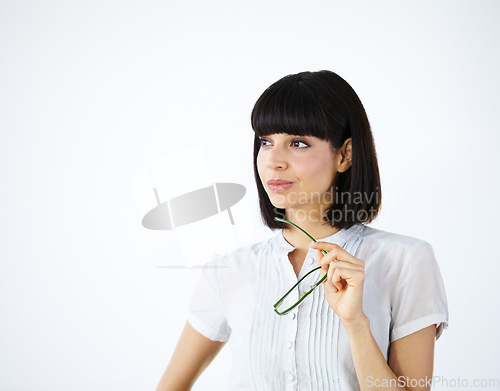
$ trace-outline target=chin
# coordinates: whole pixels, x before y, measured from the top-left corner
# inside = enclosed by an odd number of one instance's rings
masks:
[[[277,209],[286,209],[290,206],[288,206],[284,204],[279,203],[275,203],[271,202],[272,206]]]
[[[274,193],[272,196],[269,196],[269,199],[274,208],[287,209],[285,208],[290,207],[289,203],[287,202],[286,201],[285,197],[275,195]]]

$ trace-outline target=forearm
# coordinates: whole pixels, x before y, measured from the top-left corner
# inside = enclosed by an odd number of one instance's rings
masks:
[[[364,315],[360,320],[349,324],[344,324],[349,340],[354,364],[361,391],[377,390],[398,391],[406,391],[406,389],[398,384],[398,378],[389,366],[371,332],[370,328],[369,319]]]
[[[205,337],[198,332],[187,322],[168,366],[162,377],[156,391],[185,391],[190,390],[196,380],[216,356],[225,344],[224,342],[213,341]]]

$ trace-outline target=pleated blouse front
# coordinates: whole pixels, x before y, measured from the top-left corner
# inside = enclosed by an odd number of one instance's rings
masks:
[[[310,250],[297,277],[287,255],[295,248],[284,239],[281,229],[267,241],[245,247],[212,260],[203,271],[190,305],[188,320],[197,331],[212,340],[229,342],[233,356],[233,364],[228,390],[359,390],[347,335],[339,319],[326,301],[322,285],[315,290],[297,307],[285,316],[275,314],[273,306],[296,282],[317,265],[316,250]],[[447,324],[447,304],[441,277],[430,246],[425,242],[356,224],[348,230],[344,229],[328,237],[317,240],[338,244],[351,254],[365,261],[365,278],[363,308],[369,318],[372,332],[386,358],[391,341],[434,323],[439,326],[438,335]],[[413,311],[397,310],[402,305],[397,303],[398,279],[406,278],[405,264],[418,253],[417,257],[430,259],[428,273],[434,275],[431,296],[435,303]],[[405,300],[415,301],[416,294],[408,294]],[[377,281],[383,274],[385,279],[384,287]],[[393,262],[386,262],[389,256],[394,256]],[[358,256],[364,245],[363,258]],[[422,247],[423,251],[415,251],[415,247]],[[414,304],[405,301],[404,306]],[[298,300],[300,291],[295,293]]]

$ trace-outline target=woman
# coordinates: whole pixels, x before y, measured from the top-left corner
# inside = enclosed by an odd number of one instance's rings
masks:
[[[229,390],[414,390],[429,390],[433,369],[434,343],[448,322],[447,302],[441,276],[431,246],[424,241],[365,226],[378,215],[381,197],[379,173],[373,139],[366,113],[356,93],[342,78],[330,71],[320,71],[286,76],[269,87],[257,101],[252,113],[252,125],[255,132],[254,169],[263,221],[278,232],[270,239],[215,258],[203,273],[192,300],[187,323],[171,361],[157,390],[188,390],[229,339],[232,349],[234,362]],[[279,316],[272,307],[284,293],[316,265],[321,265],[321,276],[327,273],[327,279],[297,306],[285,315]],[[319,241],[314,243],[295,226],[277,221],[275,217],[284,218],[302,228]],[[291,295],[296,301],[306,289],[302,286]]]

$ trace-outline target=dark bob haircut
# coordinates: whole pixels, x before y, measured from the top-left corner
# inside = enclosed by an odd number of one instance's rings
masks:
[[[335,150],[339,149],[348,138],[352,138],[352,165],[345,172],[339,173],[336,182],[333,202],[323,215],[323,220],[329,222],[332,227],[349,229],[354,223],[370,223],[379,213],[381,202],[381,191],[379,171],[373,138],[366,112],[358,96],[349,84],[336,73],[324,70],[317,72],[304,72],[286,76],[268,87],[257,101],[252,111],[251,122],[255,133],[254,144],[254,174],[257,186],[261,213],[264,222],[270,229],[287,228],[287,224],[274,220],[274,217],[285,217],[285,210],[273,206],[261,182],[257,167],[257,158],[260,148],[259,137],[279,133],[302,136],[313,136],[329,142]]]

